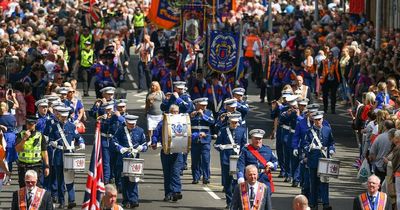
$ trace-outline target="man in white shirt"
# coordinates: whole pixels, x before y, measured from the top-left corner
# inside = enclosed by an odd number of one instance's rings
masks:
[[[363,193],[358,196],[354,198],[353,205],[353,210],[380,209],[388,210],[391,209],[391,203],[389,198],[390,198],[386,193],[378,191],[380,187],[380,183],[381,181],[378,176],[374,175],[371,175],[368,179],[368,183],[367,192]]]
[[[233,210],[254,209],[263,210],[272,210],[271,196],[267,189],[266,185],[262,183],[257,181],[258,179],[258,168],[254,165],[247,165],[245,171],[246,181],[236,186],[234,192],[230,209]],[[242,202],[247,201],[249,202]]]

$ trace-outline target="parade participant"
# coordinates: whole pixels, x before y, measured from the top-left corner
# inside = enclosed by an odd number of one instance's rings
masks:
[[[229,116],[229,125],[221,128],[217,136],[218,136],[214,146],[220,153],[221,175],[222,183],[225,192],[226,200],[227,207],[229,207],[231,203],[232,199],[232,192],[233,194],[232,186],[234,186],[234,178],[232,174],[230,174],[230,155],[239,155],[242,148],[244,148],[247,143],[246,132],[246,128],[239,126],[240,114],[233,114]]]
[[[278,164],[280,168],[280,172],[278,177],[282,178],[283,177],[288,177],[284,175],[286,175],[287,171],[285,170],[284,163],[284,144],[282,136],[282,121],[280,121],[280,117],[282,112],[286,111],[289,107],[289,105],[286,100],[286,96],[291,96],[293,93],[290,87],[286,86],[289,88],[282,91],[282,96],[280,100],[279,101],[273,100],[271,103],[271,117],[274,121],[273,129],[271,133],[270,138],[272,139],[276,138],[276,147],[278,162]]]
[[[64,162],[63,157],[65,153],[73,153],[75,148],[75,144],[78,145],[80,150],[85,150],[85,144],[83,139],[76,130],[76,126],[68,120],[70,114],[71,108],[59,106],[55,108],[56,112],[57,110],[56,119],[50,128],[48,136],[49,136],[49,144],[53,149],[51,168],[51,178],[56,180],[57,186],[57,193],[59,208],[64,208],[65,203],[64,196],[64,183],[68,194],[68,209],[72,209],[76,206],[75,199],[75,193],[74,184],[75,172],[71,170],[64,170]],[[55,181],[51,181],[52,184]]]
[[[135,33],[134,32],[135,41],[135,45],[139,45],[139,43],[142,38],[146,33],[144,29],[145,25],[145,15],[142,11],[140,7],[136,7],[135,9],[135,13],[133,17],[133,22]]]
[[[271,193],[270,187],[269,187],[260,181],[259,174],[259,170],[257,166],[252,164],[245,167],[245,171],[246,181],[239,184],[235,187],[232,200],[232,204],[230,207],[231,210],[244,210],[251,209],[268,210],[272,210]]]
[[[116,105],[117,103],[116,109],[116,113],[117,115],[125,117],[127,114],[128,116],[127,109],[127,104],[128,100],[126,99],[119,99],[115,100]]]
[[[299,75],[297,76],[296,77],[296,84],[293,89],[295,94],[299,96],[301,99],[305,99],[305,98],[309,99],[313,98],[311,96],[311,90],[308,86],[303,84],[303,76]]]
[[[117,194],[118,194],[117,190],[113,185],[109,184],[107,185],[105,185],[105,191],[104,195],[101,200],[100,209],[103,210],[123,210],[123,208],[119,205],[117,203]]]
[[[277,100],[281,97],[282,93],[283,84],[282,81],[284,73],[283,68],[284,68],[283,63],[284,63],[278,56],[275,61],[271,68],[271,81],[273,92],[272,90],[273,95],[271,99],[271,102],[275,100]]]
[[[116,149],[119,153],[116,163],[115,174],[115,181],[117,188],[122,189],[122,193],[123,199],[122,203],[125,208],[134,208],[139,206],[139,200],[138,185],[139,177],[126,177],[128,176],[121,177],[123,167],[122,163],[124,158],[139,158],[139,153],[147,151],[146,137],[143,129],[138,126],[137,125],[138,116],[130,115],[125,115],[125,125],[118,128],[115,134],[112,139]]]
[[[50,116],[48,112],[49,101],[46,99],[41,99],[35,102],[35,106],[37,107],[37,112],[36,117],[37,115],[38,119],[36,126],[36,130],[42,133],[45,131],[46,124],[47,122],[50,118]]]
[[[331,104],[331,110],[332,114],[335,114],[337,88],[341,81],[341,76],[338,67],[338,63],[337,57],[336,59],[331,51],[330,51],[327,59],[325,59],[320,67],[322,73],[320,78],[320,82],[322,86],[323,96],[324,112],[327,113],[328,109],[328,96],[330,96]]]
[[[281,137],[283,141],[284,147],[284,158],[283,160],[285,172],[284,176],[285,178],[284,182],[293,182],[294,187],[297,187],[299,178],[299,174],[293,174],[293,172],[298,172],[291,164],[293,157],[292,141],[292,137],[295,132],[295,128],[297,123],[297,120],[300,115],[300,110],[299,112],[297,100],[298,96],[296,95],[289,95],[291,96],[286,96],[286,100],[289,106],[289,107],[286,111],[282,112],[279,120],[281,124],[280,123],[281,129]]]
[[[353,210],[364,210],[373,209],[386,210],[390,210],[392,209],[390,200],[390,196],[383,192],[379,192],[380,185],[381,181],[378,176],[374,175],[372,175],[368,178],[367,185],[367,192],[363,193],[353,199]]]
[[[334,140],[332,134],[331,128],[323,124],[323,113],[325,112],[317,111],[313,116],[314,125],[308,130],[305,136],[304,143],[302,143],[302,149],[306,151],[307,165],[309,169],[310,183],[310,207],[313,209],[317,209],[318,201],[318,195],[320,195],[323,204],[324,210],[328,210],[331,209],[329,202],[329,184],[325,182],[321,182],[321,180],[317,173],[319,158],[324,157],[331,158],[335,152]]]
[[[37,172],[37,173],[40,178],[42,171],[42,160],[45,166],[44,174],[46,178],[49,174],[49,160],[47,150],[47,146],[46,141],[43,136],[40,132],[36,130],[37,116],[28,116],[27,119],[26,130],[21,131],[17,136],[15,149],[18,153],[18,159],[17,163],[18,167],[19,187],[25,187],[24,176],[27,170],[31,169]]]
[[[148,64],[150,63],[151,59],[153,56],[154,47],[154,43],[150,41],[150,36],[146,34],[145,34],[143,38],[141,39],[141,43],[136,45],[138,46],[135,49],[135,53],[138,54],[140,59],[138,65],[138,70],[139,74],[138,79],[139,77],[139,83],[138,85],[139,91],[146,90],[150,87],[151,79],[150,70],[147,68],[149,68]]]
[[[292,210],[309,210],[308,204],[308,200],[307,197],[301,194],[302,195],[298,195],[294,197],[292,204]]]
[[[189,79],[188,86],[193,88],[191,88],[189,89],[189,93],[191,97],[193,100],[199,98],[203,97],[206,92],[206,87],[207,83],[205,79],[204,78],[203,73],[201,68],[198,68],[195,73],[193,71]]]
[[[244,100],[245,89],[243,88],[236,88],[232,90],[233,98],[236,98],[237,100],[237,105],[236,110],[241,113],[241,117],[242,121],[241,123],[244,127],[246,125],[245,118],[247,114],[249,111],[249,106],[247,102],[247,101]]]
[[[171,92],[170,93],[174,91],[173,83],[181,80],[181,78],[178,74],[175,68],[174,69],[173,66],[167,69],[164,75],[161,73],[160,85],[163,92],[165,94],[169,92]],[[169,67],[170,65],[170,63],[166,63],[168,64]],[[168,61],[171,62],[173,61]]]
[[[207,83],[206,86],[206,90],[204,96],[208,98],[209,103],[208,108],[213,111],[214,116],[217,116],[217,114],[220,110],[224,100],[226,99],[228,94],[225,87],[223,87],[221,82],[220,81],[221,76],[217,73],[213,73],[211,76],[211,83]]]
[[[261,129],[254,129],[249,132],[249,134],[251,137],[251,143],[242,149],[238,160],[237,167],[238,173],[237,171],[238,182],[239,184],[244,182],[245,167],[249,165],[255,165],[258,169],[259,176],[257,180],[267,185],[269,193],[274,192],[274,188],[271,171],[276,170],[277,166],[277,160],[272,150],[269,146],[263,145],[262,139],[265,133],[265,131]]]
[[[83,50],[85,49],[87,45],[92,45],[93,41],[94,43],[93,36],[90,32],[90,29],[87,27],[85,27],[82,29],[82,33],[79,37],[79,50]]]
[[[183,163],[183,157],[182,153],[165,154],[163,148],[160,153],[163,172],[164,186],[164,201],[176,201],[182,198],[181,190],[182,186],[181,182],[180,173]],[[167,141],[167,139],[164,139],[162,133],[162,127],[163,121],[160,121],[157,127],[154,131],[152,138],[151,146],[154,151],[157,147],[157,143],[162,143],[163,141]],[[175,115],[179,114],[179,107],[176,105],[170,105],[169,113]]]
[[[182,113],[189,113],[192,111],[193,105],[189,94],[185,92],[185,88],[186,82],[180,81],[178,81],[173,83],[174,87],[174,92],[171,94],[167,94],[166,93],[165,98],[160,106],[162,111],[167,112],[168,112],[170,106],[174,104],[179,106],[179,112]]]
[[[83,83],[84,97],[89,96],[88,92],[90,85],[91,80],[93,75],[92,76],[91,66],[93,65],[94,61],[94,52],[92,48],[91,49],[91,44],[90,40],[85,42],[85,46],[84,48],[80,50],[79,56],[78,58],[80,66],[79,71],[79,77],[82,79]]]
[[[102,102],[102,109],[105,111],[104,114],[98,117],[97,120],[100,121],[101,126],[100,130],[101,134],[101,145],[103,165],[104,183],[106,184],[110,183],[111,178],[115,176],[115,171],[112,171],[113,168],[110,163],[111,161],[111,157],[113,150],[113,146],[110,142],[118,127],[123,124],[125,120],[122,116],[118,116],[113,112],[114,106],[114,101]]]
[[[73,112],[71,116],[71,119],[72,121],[77,127],[79,123],[80,123],[86,119],[84,106],[82,100],[79,99],[75,97],[75,90],[71,87],[66,88],[68,89],[67,95],[66,97],[68,105],[67,106],[71,107]]]
[[[36,171],[32,170],[27,170],[23,177],[21,181],[24,182],[26,186],[20,187],[21,188],[13,193],[12,197],[11,210],[24,210],[28,209],[49,210],[53,210],[53,205],[50,193],[44,189],[37,186],[38,179],[38,175]]]
[[[193,179],[192,184],[197,184],[199,181],[202,174],[203,176],[203,184],[209,184],[210,174],[210,161],[211,137],[210,126],[214,124],[214,118],[212,112],[206,108],[208,103],[208,98],[199,98],[193,101],[195,105],[195,110],[190,115],[191,119],[192,139],[191,149],[191,153],[192,167],[191,165]]]
[[[257,34],[256,33],[256,29],[254,28],[249,28],[249,33],[246,37],[243,42],[243,47],[245,48],[244,57],[249,61],[252,72],[251,80],[254,82],[259,86],[261,77],[260,76],[260,70],[262,69],[261,64],[261,57],[262,45],[261,40]]]
[[[100,91],[102,94],[103,98],[99,99],[97,99],[92,108],[90,112],[90,115],[95,118],[96,118],[104,114],[105,112],[106,111],[102,108],[102,104],[109,102],[115,102],[114,96],[115,90],[115,88],[113,87],[106,87],[100,90]],[[115,109],[115,107],[113,107],[113,112]]]
[[[105,77],[104,72],[106,71],[107,67],[106,61],[107,61],[106,57],[107,55],[103,53],[96,59],[96,63],[94,63],[91,67],[91,71],[94,72],[95,80],[94,84],[95,88],[96,98],[102,98],[100,90],[105,87],[107,86],[111,86],[105,80],[104,75]]]

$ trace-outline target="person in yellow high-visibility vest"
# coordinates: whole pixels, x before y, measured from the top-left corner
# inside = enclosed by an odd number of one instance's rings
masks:
[[[138,6],[135,11],[135,13],[132,20],[133,20],[133,22],[135,33],[134,31],[135,39],[135,45],[138,45],[141,41],[142,38],[143,40],[145,22],[145,16],[141,9]]]
[[[80,63],[79,74],[81,79],[83,83],[83,88],[84,96],[86,97],[90,95],[88,93],[89,89],[91,80],[93,76],[93,72],[92,72],[91,68],[94,63],[94,52],[91,46],[91,42],[87,41],[86,43],[85,41],[85,45],[84,49],[81,49],[79,55],[79,59],[78,59]]]
[[[17,163],[18,167],[19,186],[24,188],[25,184],[25,174],[27,170],[32,170],[37,171],[39,178],[42,172],[42,164],[43,162],[45,167],[44,174],[47,177],[49,174],[49,160],[47,150],[47,146],[46,141],[44,137],[40,132],[36,130],[36,123],[38,119],[36,116],[29,116],[27,119],[26,130],[21,131],[18,135],[16,140],[16,144],[15,148],[18,153],[18,159]],[[42,183],[38,183],[39,186],[42,186]]]

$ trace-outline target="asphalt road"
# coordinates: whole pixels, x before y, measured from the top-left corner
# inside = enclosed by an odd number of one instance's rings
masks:
[[[164,195],[162,174],[159,150],[154,151],[150,149],[147,153],[143,153],[141,157],[145,159],[144,181],[139,185],[140,205],[137,209],[221,209],[225,208],[225,200],[220,183],[220,175],[219,156],[216,151],[212,149],[211,154],[211,183],[207,185],[198,184],[196,185],[191,184],[192,179],[190,169],[186,171],[182,177],[183,189],[182,188],[183,199],[176,203],[162,202]],[[342,107],[338,106],[336,115],[327,114],[326,118],[332,125],[337,148],[337,152],[336,156],[341,162],[340,175],[338,179],[331,179],[330,190],[330,201],[333,209],[352,209],[352,198],[363,191],[362,185],[355,179],[356,171],[352,166],[357,154],[357,145],[352,131],[350,127],[350,119],[347,115],[346,110]],[[259,91],[252,84],[249,89],[248,100],[251,110],[247,118],[249,129],[258,128],[266,130],[267,134],[270,133],[272,126],[272,121],[269,117],[269,109],[266,103],[261,104],[258,97]],[[138,125],[145,129],[146,127],[144,112],[144,104],[146,92],[139,93],[135,90],[137,78],[136,69],[136,62],[132,62],[130,65],[131,72],[123,87],[128,90],[128,113],[140,116]],[[273,209],[278,210],[287,210],[291,208],[291,203],[294,196],[300,193],[300,188],[292,188],[274,173],[274,179],[276,191],[272,197]],[[18,189],[16,168],[14,168],[11,185],[3,187],[3,191],[0,194],[0,209],[10,209],[12,192]],[[76,201],[79,206],[82,203],[87,174],[85,171],[76,175]],[[92,118],[87,123],[87,133],[83,135],[88,145],[93,142],[95,121]],[[90,92],[91,97],[84,98],[84,103],[87,110],[91,107],[95,99],[94,92]],[[87,146],[86,151],[86,163],[88,168],[92,146]],[[275,141],[270,139],[264,139],[264,144],[270,145],[274,150],[275,146]],[[190,156],[187,164],[190,166]],[[118,198],[121,199],[120,193]]]

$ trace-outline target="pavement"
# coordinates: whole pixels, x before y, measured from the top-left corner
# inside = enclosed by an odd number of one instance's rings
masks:
[[[189,170],[185,171],[182,177],[183,189],[182,188],[183,199],[175,203],[162,201],[164,196],[163,187],[163,182],[160,155],[160,149],[154,151],[150,149],[146,152],[140,155],[145,161],[144,180],[139,186],[140,205],[137,209],[199,209],[222,209],[226,206],[224,195],[222,191],[219,161],[219,155],[217,151],[212,148],[211,153],[211,183],[207,185],[197,184],[198,185],[191,184],[192,179],[190,168],[190,155],[188,161]],[[333,209],[351,209],[354,196],[362,192],[363,188],[359,182],[355,179],[357,171],[352,166],[357,156],[358,151],[354,133],[351,129],[350,124],[351,120],[346,112],[346,108],[339,105],[335,115],[327,114],[326,119],[330,122],[333,129],[333,133],[336,143],[337,152],[335,157],[341,161],[339,179],[330,179],[330,202]],[[128,113],[140,116],[138,125],[146,130],[146,124],[144,108],[146,92],[137,93],[137,88],[136,81],[138,81],[136,68],[137,64],[134,58],[129,67],[130,71],[125,82],[122,87],[127,90],[128,108]],[[248,92],[248,102],[250,106],[250,111],[246,120],[248,123],[249,129],[258,128],[264,129],[268,135],[272,129],[272,121],[269,117],[269,108],[267,103],[259,103],[259,90],[251,83]],[[291,209],[291,203],[294,196],[300,193],[300,188],[290,187],[290,183],[284,183],[282,178],[278,178],[277,172],[273,172],[273,177],[276,191],[272,197],[273,210],[286,210]],[[13,168],[11,185],[7,186],[3,186],[3,190],[0,194],[0,209],[11,209],[12,192],[18,189],[16,166]],[[85,150],[86,156],[86,168],[88,170],[94,135],[95,120],[90,118],[86,124],[87,128],[83,137],[88,145]],[[74,209],[80,209],[83,199],[85,185],[87,177],[87,172],[81,172],[76,174],[76,202],[79,206]],[[94,91],[90,91],[90,97],[84,97],[84,103],[86,110],[89,110],[95,101]],[[264,139],[264,143],[275,149],[275,140],[268,139]],[[121,194],[118,194],[118,202],[122,200]]]

